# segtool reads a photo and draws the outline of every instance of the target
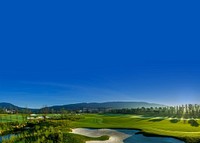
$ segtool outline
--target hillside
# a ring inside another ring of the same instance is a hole
[[[3,102],[1,103],[0,104],[0,108],[13,109],[17,109],[21,108],[10,103]]]
[[[152,107],[162,107],[166,105],[157,104],[153,103],[141,102],[105,102],[103,103],[84,103],[72,104],[59,106],[55,106],[49,107],[50,109],[59,110],[63,109],[70,110],[81,110],[85,108],[90,109],[108,108],[116,109],[129,108],[136,108],[147,107],[145,108]]]
[[[75,110],[92,109],[114,109],[131,108],[136,108],[147,107],[145,108],[152,107],[162,107],[166,105],[157,104],[153,103],[141,102],[105,102],[103,103],[83,103],[71,104],[55,106],[48,107],[50,110],[54,110],[59,111],[63,109],[70,110]],[[19,110],[25,110],[25,108],[19,107],[9,103],[2,102],[1,104],[0,102],[0,108],[3,109],[9,109],[21,111]],[[31,110],[33,112],[37,112],[42,110],[42,108],[40,109],[28,109]]]

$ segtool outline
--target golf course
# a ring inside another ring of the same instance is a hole
[[[138,129],[144,134],[148,136],[168,136],[180,139],[185,141],[186,142],[199,142],[200,136],[200,129],[199,125],[200,121],[197,119],[188,119],[161,117],[148,117],[136,115],[125,115],[103,114],[86,114],[82,119],[75,121],[72,122],[72,127],[75,128],[98,128],[119,129]]]
[[[103,109],[83,110],[66,110],[60,106],[60,110],[55,111],[56,108],[50,108],[38,109],[36,113],[22,112],[6,113],[3,109],[0,115],[0,134],[1,136],[0,141],[7,143],[14,142],[12,143],[40,142],[71,143],[133,143],[131,142],[143,143],[147,142],[152,143],[156,142],[163,143],[163,142],[170,143],[200,143],[200,105],[194,104],[176,106],[148,107],[135,108],[127,109],[129,108],[107,110]],[[75,104],[77,105],[72,107],[76,107],[81,104]],[[111,105],[117,104],[115,102]]]
[[[42,119],[38,118],[27,120],[28,115],[18,114],[1,114],[0,117],[1,124],[0,131],[2,137],[2,142],[7,143],[12,142],[12,140],[17,143],[24,143],[28,140],[31,140],[31,142],[36,142],[40,140],[44,142],[50,140],[56,140],[57,142],[76,143],[91,141],[91,143],[96,140],[96,142],[102,141],[108,141],[117,136],[121,136],[123,137],[118,139],[122,141],[131,136],[125,133],[130,132],[135,135],[139,134],[148,139],[148,138],[153,137],[163,139],[168,138],[177,139],[184,142],[189,143],[198,143],[200,140],[200,122],[198,118],[184,118],[172,117],[139,115],[129,114],[113,114],[87,113],[77,114],[67,113],[65,114],[49,114],[45,115],[47,118]],[[44,115],[40,114],[34,114],[39,117]],[[10,138],[3,138],[8,137]]]

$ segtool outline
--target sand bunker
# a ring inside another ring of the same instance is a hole
[[[72,129],[72,133],[77,134],[78,134],[90,137],[99,137],[104,135],[108,135],[110,137],[109,140],[103,141],[86,141],[86,143],[123,143],[123,140],[131,136],[126,134],[125,134],[121,132],[115,131],[117,130],[107,129],[91,129],[79,128],[75,128],[77,129]]]

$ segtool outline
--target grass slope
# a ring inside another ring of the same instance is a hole
[[[23,116],[19,114],[20,115],[13,114],[7,115],[9,114],[0,114],[0,122],[3,122],[1,123],[6,122],[14,122],[18,121],[19,122],[23,122]]]
[[[166,136],[170,136],[182,139],[186,141],[187,142],[199,142],[200,138],[200,126],[199,128],[200,121],[198,120],[184,120],[172,118],[146,117],[141,116],[125,115],[103,115],[93,114],[89,114],[84,116],[86,117],[82,119],[81,120],[72,122],[72,127],[76,128],[77,127],[98,128],[116,128],[137,129],[141,129],[141,131],[150,134],[161,135]]]

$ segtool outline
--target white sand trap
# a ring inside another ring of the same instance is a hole
[[[123,143],[123,140],[129,137],[131,135],[124,134],[126,133],[119,132],[115,130],[107,129],[91,129],[79,128],[75,128],[77,129],[72,129],[72,133],[77,134],[78,134],[90,137],[99,137],[104,135],[108,135],[110,137],[109,140],[103,141],[86,141],[86,143]]]

